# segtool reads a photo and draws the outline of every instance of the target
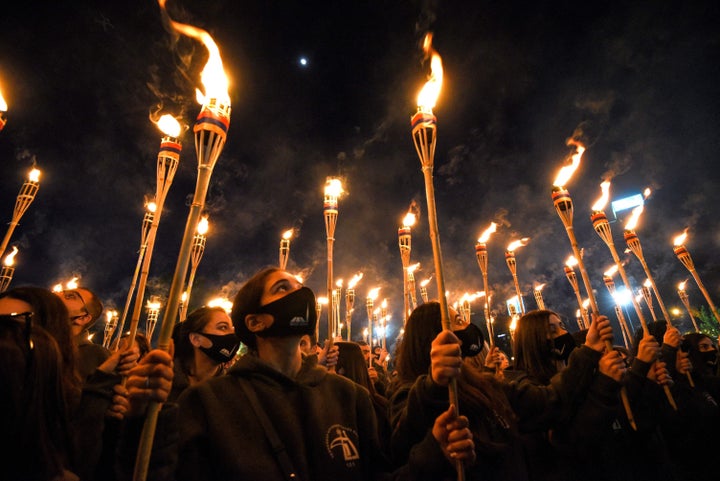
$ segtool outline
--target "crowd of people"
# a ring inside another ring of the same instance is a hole
[[[1,456],[3,479],[42,481],[121,481],[133,479],[138,445],[149,403],[161,403],[147,474],[148,480],[189,481],[214,480],[441,480],[445,479],[543,481],[651,479],[674,481],[714,479],[713,443],[720,430],[720,382],[716,341],[702,332],[682,333],[662,319],[637,333],[630,350],[613,345],[613,330],[606,316],[594,316],[587,330],[570,334],[557,313],[547,310],[530,311],[519,318],[513,334],[512,352],[505,354],[473,324],[451,309],[444,325],[441,304],[432,300],[413,309],[393,354],[364,342],[336,341],[317,342],[315,295],[292,274],[273,266],[254,274],[236,294],[230,315],[222,308],[200,307],[175,326],[169,351],[153,349],[141,333],[132,342],[123,335],[109,350],[90,340],[89,330],[102,315],[103,305],[92,289],[80,288],[56,292],[29,285],[0,292],[0,372],[1,432],[6,441]]]

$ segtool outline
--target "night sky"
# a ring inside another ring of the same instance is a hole
[[[588,216],[603,179],[612,178],[612,199],[654,189],[636,230],[665,304],[680,307],[675,285],[689,277],[688,292],[695,307],[705,303],[694,281],[672,252],[672,238],[689,227],[687,246],[712,297],[718,300],[720,228],[715,207],[720,204],[719,142],[720,6],[715,2],[554,2],[414,1],[329,2],[205,1],[168,1],[173,19],[208,30],[218,45],[229,78],[233,111],[226,145],[213,173],[206,208],[211,228],[193,288],[191,309],[221,294],[231,299],[243,281],[264,265],[277,264],[279,239],[284,230],[295,227],[288,267],[320,295],[325,292],[326,248],[322,192],[326,176],[342,176],[348,194],[340,199],[334,257],[335,277],[347,280],[359,270],[365,276],[357,287],[355,325],[365,325],[364,297],[372,287],[381,287],[380,298],[388,298],[396,329],[402,317],[402,269],[396,231],[413,200],[420,206],[420,217],[413,230],[411,263],[421,262],[417,283],[433,274],[423,178],[412,141],[410,123],[417,93],[430,72],[420,47],[424,34],[431,30],[446,73],[437,107],[438,133],[434,180],[449,302],[484,288],[473,250],[478,236],[493,220],[501,225],[488,242],[493,309],[503,312],[503,301],[516,293],[503,253],[510,241],[529,236],[529,244],[516,251],[518,277],[528,309],[536,307],[531,288],[541,282],[546,305],[574,322],[577,301],[562,269],[571,246],[551,199],[552,179],[573,150],[565,141],[574,135],[588,147],[580,167],[567,186],[575,204],[575,230],[602,311],[615,318],[601,274],[613,264],[609,250],[593,230]],[[207,55],[203,45],[165,30],[156,2],[17,2],[0,14],[0,89],[8,104],[7,125],[0,135],[0,218],[9,223],[16,195],[34,161],[42,171],[39,193],[9,242],[19,248],[12,286],[32,284],[51,287],[76,275],[111,307],[123,307],[137,259],[145,196],[154,194],[156,162],[161,135],[149,117],[156,112],[179,115],[191,129],[182,136],[184,151],[161,218],[146,295],[167,297],[198,172],[191,127],[200,109],[194,95]],[[623,253],[624,211],[613,225],[615,242],[635,283],[646,278],[636,257]],[[476,303],[474,321],[483,325],[481,303]]]

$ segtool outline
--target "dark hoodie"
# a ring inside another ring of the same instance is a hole
[[[385,456],[379,449],[374,410],[367,390],[343,377],[331,374],[306,358],[295,380],[287,377],[253,355],[245,355],[228,373],[186,390],[180,397],[180,442],[177,480],[256,479],[284,481],[284,476],[271,450],[265,433],[241,387],[241,382],[249,384],[285,446],[299,480],[437,479],[453,469],[445,459],[431,435],[416,446],[407,465],[392,474]]]

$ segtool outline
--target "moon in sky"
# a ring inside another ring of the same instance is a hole
[[[307,67],[309,64],[307,57],[301,56],[298,60],[299,65],[302,67]]]

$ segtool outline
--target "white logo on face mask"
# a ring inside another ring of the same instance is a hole
[[[297,317],[293,317],[289,322],[289,325],[295,327],[308,325],[308,323],[307,319],[299,316],[295,316]]]

